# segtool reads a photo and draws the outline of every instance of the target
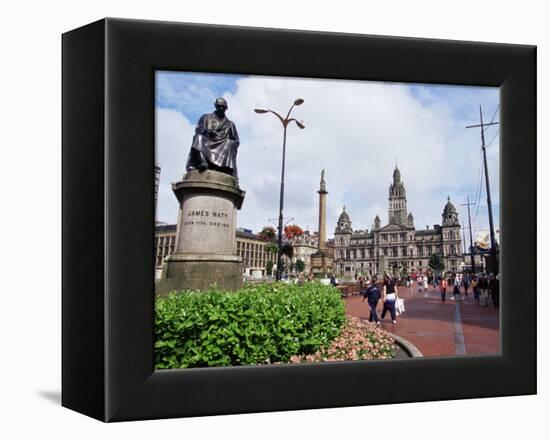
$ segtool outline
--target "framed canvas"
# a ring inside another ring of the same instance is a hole
[[[536,48],[532,46],[420,39],[114,19],[105,19],[63,34],[63,182],[62,405],[103,421],[114,421],[315,408],[531,394],[536,394]],[[308,79],[498,87],[500,104],[500,256],[501,290],[499,354],[444,357],[446,356],[375,361],[354,361],[155,370],[154,352],[155,286],[154,272],[155,188],[155,79],[158,72],[194,72]]]

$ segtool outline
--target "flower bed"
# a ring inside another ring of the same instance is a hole
[[[159,369],[310,362],[391,358],[395,355],[392,338],[374,325],[355,318],[346,318],[344,305],[337,288],[316,283],[307,283],[302,286],[278,283],[244,287],[236,292],[228,292],[213,288],[207,291],[187,291],[174,293],[164,298],[159,297],[156,301],[155,332],[155,368]]]
[[[165,298],[157,298],[155,322],[155,369],[218,366],[267,364],[289,362],[291,356],[298,354],[311,354],[330,344],[341,333],[345,320],[345,309],[337,289],[317,283],[308,283],[302,286],[288,284],[273,283],[246,287],[234,292],[225,292],[215,288],[202,292],[186,291],[172,294]]]
[[[394,341],[389,334],[379,328],[374,324],[362,321],[358,318],[348,318],[340,336],[337,338],[327,347],[322,348],[313,354],[291,356],[290,362],[294,363],[311,362],[336,361],[359,360],[384,359],[392,358],[395,356]]]

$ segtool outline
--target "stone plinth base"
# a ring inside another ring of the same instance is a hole
[[[388,261],[386,256],[382,255],[381,254],[378,258],[378,273],[377,271],[378,277],[383,277],[386,273],[387,275],[388,267]]]
[[[194,170],[187,173],[182,181],[173,184],[172,188],[180,204],[176,237],[175,252],[165,260],[162,276],[155,286],[156,294],[162,295],[175,290],[204,290],[215,284],[223,290],[234,290],[242,287],[242,263],[236,248],[236,211],[241,208],[246,193],[240,189],[232,176],[212,170],[201,172]]]
[[[333,273],[333,260],[326,250],[319,250],[311,255],[310,259],[311,263],[311,269],[314,274],[318,273],[324,275],[328,275]]]
[[[176,290],[206,290],[214,284],[226,290],[236,290],[242,286],[242,263],[240,258],[236,256],[179,254],[170,256],[166,259],[162,277],[155,285],[155,291],[157,295],[165,295]]]

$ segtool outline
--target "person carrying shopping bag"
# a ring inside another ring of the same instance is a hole
[[[455,275],[453,279],[453,294],[455,301],[459,301],[463,299],[461,295],[460,288],[461,283],[459,277]]]
[[[392,320],[393,324],[396,324],[396,311],[395,307],[397,298],[397,287],[395,281],[391,278],[386,276],[384,281],[383,292],[384,301],[383,310],[381,315],[381,319],[384,319],[385,315],[389,310]]]

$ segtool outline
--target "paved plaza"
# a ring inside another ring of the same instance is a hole
[[[466,300],[457,302],[450,300],[449,288],[446,302],[442,304],[439,290],[429,287],[426,298],[424,293],[419,293],[416,285],[409,287],[399,287],[399,296],[405,300],[406,312],[397,317],[397,323],[393,324],[388,312],[380,327],[407,340],[416,346],[424,356],[436,356],[488,354],[498,354],[500,350],[499,323],[499,310],[490,302],[488,307],[482,307],[474,299],[471,289]],[[361,295],[355,295],[344,298],[348,315],[368,320],[370,309],[367,302],[363,302]],[[382,310],[382,301],[377,309],[379,316]]]

